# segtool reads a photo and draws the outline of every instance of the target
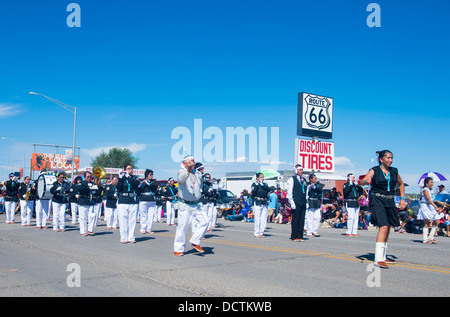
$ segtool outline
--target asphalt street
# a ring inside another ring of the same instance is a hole
[[[80,237],[78,226],[66,221],[66,232],[52,232],[50,221],[46,230],[36,230],[33,219],[31,227],[21,227],[19,214],[15,224],[5,224],[5,214],[0,214],[0,297],[40,296],[103,297],[109,296],[120,297],[242,297],[266,298],[277,297],[308,297],[333,296],[346,297],[401,296],[412,297],[431,296],[448,297],[448,283],[450,275],[450,238],[440,236],[436,245],[425,245],[421,243],[421,235],[391,233],[387,255],[396,262],[387,269],[374,268],[372,264],[375,244],[376,230],[360,230],[360,237],[344,237],[345,229],[325,228],[319,229],[320,237],[311,238],[304,242],[289,241],[290,225],[269,223],[265,238],[256,238],[252,236],[253,223],[218,221],[219,227],[207,234],[202,245],[206,253],[197,253],[187,242],[187,251],[183,257],[173,256],[173,244],[176,227],[160,223],[153,224],[154,234],[141,234],[137,223],[135,244],[120,244],[119,231],[106,229],[103,219],[96,228],[94,236]]]

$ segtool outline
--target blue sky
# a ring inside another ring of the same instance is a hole
[[[194,119],[202,119],[203,129],[216,126],[225,133],[226,127],[279,127],[279,169],[292,169],[297,120],[297,94],[303,91],[334,97],[333,137],[336,159],[336,174],[365,173],[374,163],[375,151],[387,148],[394,152],[394,163],[407,183],[413,185],[421,174],[428,171],[438,171],[450,178],[448,121],[450,114],[448,103],[450,90],[449,61],[450,2],[446,0],[418,1],[377,1],[381,9],[381,28],[369,28],[366,23],[368,0],[340,1],[195,1],[74,1],[81,7],[81,28],[69,28],[65,22],[69,14],[65,9],[71,1],[3,1],[0,5],[0,135],[26,144],[29,157],[35,143],[72,145],[73,115],[42,97],[28,95],[33,90],[78,108],[77,145],[81,147],[81,166],[87,165],[100,150],[115,146],[129,147],[139,159],[138,168],[152,168],[160,179],[174,176],[179,165],[171,159],[171,149],[177,141],[170,138],[173,129],[182,126],[194,131]],[[16,169],[23,165],[23,145],[0,139],[0,180],[10,172],[12,162]],[[204,163],[213,176],[220,177],[227,171],[254,171],[262,165],[238,157],[234,163]]]

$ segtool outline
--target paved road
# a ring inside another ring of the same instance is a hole
[[[360,237],[344,237],[344,229],[320,229],[321,236],[302,243],[289,241],[290,225],[269,224],[266,238],[253,238],[251,223],[230,222],[219,219],[219,228],[207,234],[206,239],[202,245],[206,252],[202,255],[189,248],[184,257],[174,257],[173,252],[173,241],[176,228],[158,223],[154,225],[154,235],[136,233],[137,243],[124,245],[119,243],[119,232],[108,230],[102,220],[96,230],[95,236],[81,237],[77,227],[68,222],[66,232],[54,232],[50,229],[37,231],[33,222],[31,227],[23,227],[19,224],[5,224],[5,214],[0,214],[0,297],[16,296],[135,296],[186,297],[244,297],[357,296],[448,296],[448,283],[450,275],[450,238],[439,237],[437,245],[422,245],[420,235],[391,234],[388,253],[397,262],[387,270],[375,270],[371,267],[376,230],[360,231]],[[76,276],[77,271],[80,277],[78,286]]]

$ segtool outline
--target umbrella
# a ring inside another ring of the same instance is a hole
[[[450,204],[450,194],[444,193],[445,194],[440,194],[436,195],[435,200],[436,201],[448,204]]]
[[[418,184],[423,183],[423,181],[426,177],[430,177],[434,180],[432,181],[444,181],[448,180],[441,174],[436,172],[427,172],[429,173],[424,173],[419,179]]]
[[[280,176],[280,173],[274,170],[269,169],[266,169],[258,171],[263,174],[266,180],[271,178]],[[254,175],[252,179],[252,181],[255,181],[256,179],[256,175]]]

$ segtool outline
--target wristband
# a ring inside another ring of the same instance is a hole
[[[406,200],[406,197],[401,197],[401,200]]]

